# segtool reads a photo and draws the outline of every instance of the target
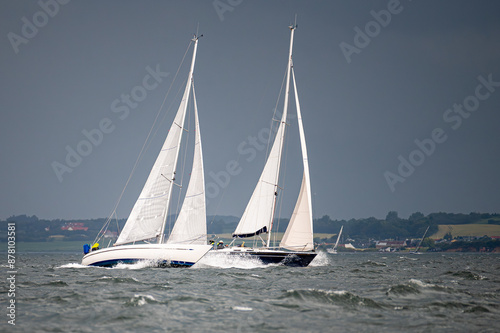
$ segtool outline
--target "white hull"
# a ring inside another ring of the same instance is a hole
[[[184,266],[188,267],[193,265],[201,259],[213,246],[207,245],[171,244],[139,244],[137,245],[124,245],[106,248],[91,252],[85,255],[82,260],[82,265],[111,267],[119,263],[125,263],[129,264],[141,261],[153,261],[162,266]]]
[[[235,247],[226,248],[213,250],[217,253],[221,253],[234,256],[244,256],[255,257],[262,261],[265,264],[282,264],[287,266],[304,267],[308,266],[311,261],[318,255],[313,251],[290,251],[281,249],[265,248]]]

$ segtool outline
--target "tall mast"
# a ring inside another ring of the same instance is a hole
[[[289,99],[290,81],[290,75],[291,69],[293,65],[292,58],[293,45],[294,31],[297,26],[295,23],[288,27],[291,31],[291,34],[289,52],[287,71],[286,87],[285,91],[284,104],[283,112],[281,122],[284,127],[280,140],[280,157],[282,150],[284,141],[286,124],[287,115]],[[267,246],[270,246],[271,234],[273,223],[276,207],[277,195],[279,180],[279,174],[281,162],[281,156],[277,170],[277,178],[275,188],[275,193],[271,218],[269,231],[267,241]]]
[[[194,46],[192,60],[184,93],[182,102],[184,101],[184,108],[182,118],[181,124],[176,124],[181,130],[184,129],[185,118],[191,87],[193,80],[193,75],[196,56],[198,40],[202,35],[200,36],[195,35],[192,40],[194,42]],[[158,241],[159,244],[163,243],[164,239],[164,233],[166,225],[166,221],[168,216],[168,208],[169,209],[173,186],[170,186],[168,190],[168,201],[169,205],[164,209],[167,210],[165,214],[160,234]],[[179,156],[179,148],[175,156],[174,165],[175,166],[171,175],[170,176],[171,182],[174,183],[175,179],[178,158]],[[177,147],[179,147],[181,143],[182,137],[182,133],[178,139],[178,143]]]

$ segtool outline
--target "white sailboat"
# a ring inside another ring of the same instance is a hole
[[[338,235],[336,242],[333,248],[329,249],[331,248],[327,249],[327,251],[328,253],[335,254],[337,253],[337,249],[340,238],[343,230],[343,226],[342,225]]]
[[[195,36],[193,40],[194,44],[193,54],[187,82],[180,105],[161,150],[154,164],[147,180],[131,212],[123,229],[113,246],[88,252],[82,259],[82,265],[103,266],[113,266],[119,263],[134,263],[145,260],[151,261],[160,266],[191,266],[203,257],[211,248],[207,243],[205,192],[202,150],[197,107],[193,81],[193,74],[199,37]],[[192,89],[194,106],[195,120],[195,144],[193,162],[190,179],[181,209],[169,237],[165,242],[165,227],[171,201],[172,192],[176,179],[176,171],[179,154],[189,98]]]
[[[411,252],[411,254],[420,254],[422,253],[418,252],[424,239],[425,239],[425,237],[430,227],[431,226],[428,226],[425,231],[418,245],[415,250],[416,251]]]
[[[281,263],[294,266],[307,266],[315,257],[313,237],[313,225],[310,178],[306,144],[295,77],[293,70],[292,54],[294,33],[296,25],[290,26],[291,34],[284,105],[283,112],[275,138],[260,178],[256,186],[244,212],[232,236],[236,238],[259,237],[262,242],[263,247],[253,247],[235,246],[222,249],[217,251],[221,253],[227,253],[233,255],[245,255],[257,257],[265,263]],[[284,141],[287,122],[288,103],[291,77],[293,78],[293,82],[303,164],[303,171],[302,182],[297,201],[288,226],[278,247],[271,247],[271,236],[272,226],[275,215],[279,186],[279,180]],[[267,233],[267,242],[260,236]]]

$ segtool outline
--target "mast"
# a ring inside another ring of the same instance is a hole
[[[269,248],[270,244],[271,234],[275,213],[277,197],[277,193],[279,181],[279,176],[281,161],[281,155],[284,141],[287,115],[289,100],[290,81],[290,77],[291,69],[293,65],[292,61],[293,41],[294,35],[294,31],[297,26],[295,23],[288,27],[291,31],[291,34],[289,52],[287,71],[287,75],[286,84],[284,104],[283,112],[281,121],[281,125],[284,126],[282,133],[281,131],[280,146],[280,159],[278,163],[275,188],[275,193],[272,211],[268,236],[267,241],[267,245]]]
[[[428,226],[425,232],[416,249],[415,252],[419,252],[418,251],[423,241],[424,240],[430,226]]]
[[[184,102],[184,108],[181,123],[176,125],[182,130],[184,129],[185,118],[187,107],[187,102],[189,99],[193,77],[194,68],[196,56],[198,40],[200,36],[195,35],[191,41],[195,41],[194,46],[192,60],[183,98],[183,101],[180,103]],[[170,186],[168,190],[168,204],[165,208],[166,211],[164,215],[164,219],[160,233],[160,236],[158,240],[159,244],[163,243],[164,239],[164,233],[169,209],[173,186]],[[170,180],[173,184],[175,180],[176,171],[179,154],[179,148],[177,151],[174,161],[174,168],[172,173],[170,176]],[[178,139],[177,147],[180,147],[181,142],[182,138],[182,133]]]

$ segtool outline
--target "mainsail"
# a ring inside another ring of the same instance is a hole
[[[207,244],[206,208],[205,199],[205,190],[201,138],[198,117],[198,113],[195,94],[193,85],[193,96],[195,120],[195,145],[194,156],[190,180],[186,192],[183,204],[171,233],[166,244]]]
[[[189,75],[183,96],[178,110],[163,146],[155,162],[147,180],[131,212],[123,229],[114,245],[118,245],[155,238],[157,238],[159,243],[163,243],[163,234],[173,186],[175,179],[177,161],[178,159],[187,106],[191,88],[197,47],[198,38],[195,38],[193,54]]]
[[[292,62],[293,32],[295,27],[291,26],[292,36],[290,42],[290,48],[288,61],[286,89],[284,103],[283,114],[271,149],[262,173],[237,227],[232,236],[235,237],[251,237],[263,233],[270,232],[274,215],[278,186],[281,161],[285,132],[288,106],[290,73]]]
[[[307,151],[305,137],[300,109],[300,105],[298,95],[294,73],[292,68],[292,74],[294,86],[295,100],[297,113],[299,132],[303,162],[303,178],[298,199],[287,229],[279,246],[290,250],[301,251],[309,251],[314,250],[313,233],[313,225],[310,181]]]

